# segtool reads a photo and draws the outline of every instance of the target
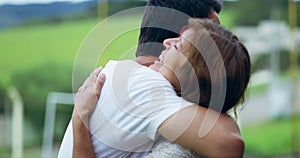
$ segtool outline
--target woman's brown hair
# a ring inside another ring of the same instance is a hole
[[[199,103],[199,105],[222,112],[226,112],[240,103],[244,101],[244,95],[250,79],[251,69],[251,63],[248,51],[235,35],[221,26],[212,22],[213,21],[202,19],[190,19],[188,27],[194,31],[194,34],[188,38],[190,45],[184,47],[184,52],[188,52],[187,59],[189,62],[187,67],[181,71],[179,76],[177,75],[181,85],[181,96],[190,101]],[[198,94],[194,92],[199,88]],[[197,81],[194,79],[196,74]],[[192,67],[193,69],[188,69],[188,67]]]

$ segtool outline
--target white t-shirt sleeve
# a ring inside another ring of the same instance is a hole
[[[143,83],[148,83],[144,85],[140,85],[143,86],[148,87],[148,93],[143,93],[132,94],[132,98],[139,100],[141,100],[136,98],[145,98],[139,103],[140,107],[143,107],[146,112],[147,117],[143,121],[148,124],[148,137],[154,140],[156,136],[158,127],[169,117],[182,109],[195,104],[189,102],[182,98],[178,96],[174,90],[172,85],[162,76],[156,72],[148,72],[143,74],[138,75],[137,81],[141,81],[142,78],[148,80]],[[138,86],[140,82],[136,82],[132,87],[134,88]],[[150,74],[152,76],[146,76]],[[131,90],[134,92],[136,90]],[[151,71],[153,70],[148,70]]]
[[[58,153],[58,158],[70,158],[72,157],[73,147],[73,135],[72,120],[71,120],[67,128],[64,136]]]
[[[157,132],[158,127],[169,117],[182,109],[187,107],[193,105],[193,103],[187,101],[181,97],[177,96],[177,95],[169,81],[164,78],[161,74],[152,70],[147,67],[132,63],[134,61],[123,62],[119,62],[115,70],[116,72],[114,75],[119,79],[112,82],[113,83],[112,87],[119,87],[119,89],[115,90],[114,97],[118,100],[119,106],[122,111],[126,113],[127,117],[121,119],[131,119],[126,125],[130,131],[143,132],[147,132],[148,137],[154,140]],[[120,72],[128,72],[128,68],[130,67],[128,63],[132,65],[130,72],[126,75],[118,76]],[[121,90],[120,87],[123,87],[122,92],[118,92]],[[118,70],[119,69],[125,69],[124,71]],[[120,78],[122,80],[120,83]],[[128,126],[132,125],[132,127]]]

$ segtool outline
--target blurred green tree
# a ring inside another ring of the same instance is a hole
[[[19,91],[23,99],[24,103],[24,117],[32,126],[37,135],[30,143],[36,144],[37,143],[41,143],[44,124],[45,113],[46,101],[48,93],[53,91],[62,92],[72,92],[72,69],[71,65],[49,62],[35,67],[34,68],[16,72],[12,76],[12,83]],[[71,112],[72,108],[67,108],[62,107],[61,109],[57,109],[57,111],[60,111],[56,117],[57,122],[65,122],[65,124],[60,124],[59,130],[56,129],[56,131],[62,131],[61,128],[65,128],[66,124],[71,116]]]
[[[5,100],[5,91],[4,87],[0,82],[0,114],[4,113],[4,108],[5,102],[4,98]]]
[[[232,2],[224,2],[224,9],[232,13],[234,20],[235,25],[257,25],[260,21],[265,20],[275,19],[277,20],[288,21],[288,1],[286,0],[238,0],[240,1]],[[300,9],[298,9],[297,15],[300,15]],[[297,3],[298,8],[300,7],[300,3]],[[300,21],[300,16],[298,16],[298,21]]]

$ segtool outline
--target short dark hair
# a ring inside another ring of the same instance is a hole
[[[136,56],[144,55],[148,55],[159,56],[163,48],[162,42],[167,38],[171,38],[178,37],[181,28],[187,24],[189,17],[200,18],[207,18],[211,9],[214,9],[218,14],[222,8],[222,3],[218,0],[148,0],[141,26],[139,40],[139,44],[136,52]],[[170,10],[174,10],[178,12],[170,13]],[[180,14],[183,14],[187,17],[182,17]],[[169,29],[171,27],[174,29]],[[182,18],[177,17],[181,16]]]

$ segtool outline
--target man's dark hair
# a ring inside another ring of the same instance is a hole
[[[137,49],[136,56],[144,55],[148,55],[159,56],[163,48],[162,42],[168,38],[172,38],[177,37],[180,31],[183,26],[187,25],[189,17],[200,18],[207,18],[211,9],[214,9],[218,14],[222,8],[222,3],[218,0],[148,0],[146,9],[144,14],[140,31],[139,44]]]

